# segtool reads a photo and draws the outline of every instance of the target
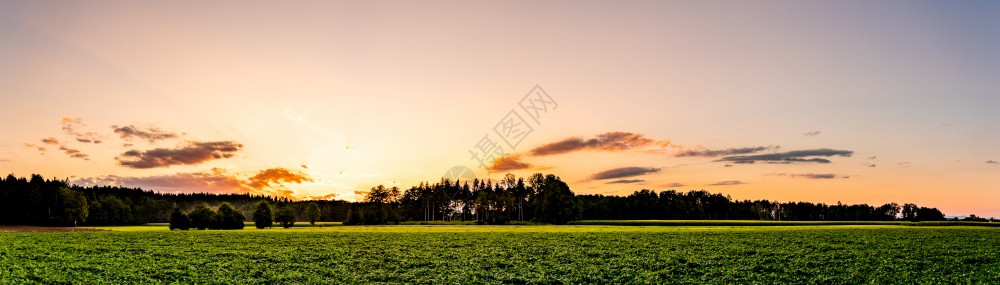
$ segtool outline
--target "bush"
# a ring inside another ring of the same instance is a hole
[[[295,216],[294,211],[289,205],[285,205],[280,209],[277,212],[275,216],[275,221],[279,223],[283,228],[288,228],[293,226],[296,221],[296,217]]]
[[[192,222],[189,216],[177,207],[175,207],[171,215],[169,228],[172,230],[174,229],[187,230],[191,227]]]
[[[190,213],[189,216],[191,220],[191,227],[201,230],[210,228],[214,228],[215,219],[216,213],[206,203],[202,203],[197,206],[195,210]]]
[[[272,227],[274,218],[272,212],[271,205],[265,200],[261,200],[263,201],[258,202],[254,211],[253,216],[254,223],[256,228],[261,229]]]
[[[232,207],[228,202],[225,202],[220,205],[218,212],[218,218],[219,223],[217,228],[222,229],[244,229],[244,222],[245,218],[242,212]]]

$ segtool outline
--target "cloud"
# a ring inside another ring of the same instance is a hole
[[[869,160],[876,160],[877,158],[877,156],[872,156],[867,159]]]
[[[821,131],[810,131],[803,134],[803,135],[807,137],[813,136],[817,136],[817,135],[821,134]]]
[[[604,183],[606,184],[628,184],[645,182],[645,180],[641,179],[623,179],[621,180],[617,180]]]
[[[872,163],[868,163],[864,165],[867,167],[874,168],[876,167],[876,164]]]
[[[100,137],[97,133],[86,131],[80,131],[79,129],[86,126],[80,118],[74,118],[63,116],[61,120],[62,126],[63,131],[68,134],[73,136],[77,142],[88,143],[100,144],[102,141]]]
[[[61,143],[55,138],[51,137],[47,138],[45,138],[41,139],[42,142],[46,144],[48,144],[57,145]]]
[[[994,160],[989,160],[985,162],[988,164],[998,164],[998,162]]]
[[[600,180],[620,178],[630,177],[643,175],[651,173],[656,173],[660,171],[660,168],[636,167],[621,167],[623,168],[618,168],[604,171],[591,175],[590,179],[596,180]]]
[[[517,154],[509,155],[496,160],[494,162],[487,170],[494,171],[511,171],[525,169],[529,169],[533,167],[531,164],[521,161],[521,155]]]
[[[209,171],[188,173],[182,173],[137,177],[128,177],[113,175],[77,179],[71,183],[84,186],[110,185],[114,186],[135,187],[166,193],[241,193],[246,193],[279,197],[292,198],[293,191],[286,189],[280,185],[263,185],[258,182],[252,181],[253,177],[246,179],[242,178],[238,175],[219,168],[214,168]],[[335,197],[334,193],[322,197]],[[278,179],[283,182],[295,182],[282,180]],[[257,174],[268,172],[264,170]],[[312,181],[303,179],[298,181]]]
[[[729,180],[725,181],[721,181],[714,183],[706,185],[708,186],[729,186],[746,184],[739,180]]]
[[[172,149],[158,148],[141,152],[137,150],[131,150],[124,153],[120,156],[116,158],[120,165],[132,168],[142,169],[164,167],[168,167],[174,165],[193,165],[212,160],[230,158],[234,156],[234,153],[242,149],[243,145],[232,141],[218,141],[216,142],[190,142],[185,146]]]
[[[81,152],[80,150],[74,149],[69,148],[61,144],[59,149],[63,151],[69,156],[73,158],[80,158],[85,160],[89,160],[89,156],[88,155]]]
[[[334,193],[330,193],[332,194],[329,194],[321,196],[310,196],[309,195],[308,200],[318,200],[316,201],[325,200],[334,200],[337,196],[338,198],[338,194]]]
[[[531,149],[530,154],[534,156],[542,156],[559,154],[577,151],[590,150],[609,151],[613,152],[624,151],[654,145],[666,146],[670,144],[669,140],[663,140],[659,141],[645,137],[641,134],[629,132],[610,132],[599,135],[595,138],[585,140],[577,137],[564,139],[560,141],[547,144]]]
[[[29,143],[25,143],[24,145],[29,148],[32,148],[38,150],[39,152],[43,152],[43,153],[47,151],[47,148],[43,146],[39,146],[34,144]]]
[[[293,183],[300,184],[304,182],[312,182],[313,180],[303,173],[290,171],[284,168],[272,168],[260,171],[255,175],[248,179],[248,185],[254,188],[259,189],[274,184],[276,185],[286,183]]]
[[[839,177],[835,174],[822,174],[810,173],[807,173],[803,174],[790,174],[786,175],[792,178],[797,178],[818,179],[833,179]],[[779,175],[783,176],[786,174],[780,174]]]
[[[688,150],[677,153],[673,156],[678,157],[714,157],[730,155],[748,154],[768,150],[776,149],[781,147],[775,146],[761,146],[757,147],[733,148],[718,150],[703,149],[699,150]]]
[[[822,158],[816,158],[817,156],[822,157],[830,157],[834,156],[849,157],[853,155],[854,151],[827,149],[816,149],[812,150],[802,150],[767,154],[740,156],[729,156],[716,160],[716,162],[730,162],[736,164],[752,164],[759,161],[764,163],[775,164],[784,164],[808,162],[825,163],[830,163],[830,160]]]
[[[682,187],[687,186],[686,184],[678,183],[669,183],[661,186],[666,187]]]
[[[118,126],[116,125],[111,127],[113,128],[115,133],[119,134],[122,139],[129,140],[137,138],[149,141],[151,143],[155,143],[156,141],[177,138],[179,135],[175,133],[164,131],[156,127],[140,128],[133,125],[123,126]]]

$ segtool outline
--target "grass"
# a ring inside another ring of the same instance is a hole
[[[947,226],[908,227],[895,225],[807,225],[755,227],[740,225],[689,226],[535,225],[484,226],[466,225],[342,226],[278,228],[261,230],[250,228],[234,231],[166,231],[164,226],[112,227],[106,232],[38,233],[0,233],[0,279],[5,283],[150,283],[586,283],[949,283],[1000,283],[1000,229],[987,227]]]
[[[578,225],[605,225],[628,226],[801,226],[844,225],[891,225],[914,226],[971,226],[1000,227],[1000,223],[994,222],[939,221],[912,222],[904,221],[798,221],[744,220],[585,220],[571,222],[571,224]]]

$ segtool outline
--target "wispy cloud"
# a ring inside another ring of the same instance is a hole
[[[591,175],[589,179],[597,180],[601,180],[621,178],[637,176],[653,173],[656,173],[660,171],[660,168],[640,167],[623,167],[621,168],[617,168],[604,171]]]
[[[821,133],[821,131],[810,131],[803,134],[803,135],[807,137],[820,135]]]
[[[55,145],[59,145],[60,143],[56,138],[50,137],[49,138],[45,138],[41,139],[42,142],[46,144]]]
[[[47,151],[47,149],[46,147],[33,144],[29,143],[25,143],[24,145],[29,148],[31,148],[43,153]]]
[[[530,154],[534,156],[542,156],[559,154],[585,150],[606,151],[616,152],[641,148],[654,145],[665,146],[670,144],[670,140],[656,140],[648,138],[639,133],[625,132],[608,132],[591,139],[583,139],[578,137],[568,138],[562,140],[537,147],[531,150]]]
[[[778,146],[758,146],[760,147],[755,147],[733,148],[716,150],[706,149],[695,149],[682,151],[675,154],[674,157],[713,157],[733,155],[749,154],[764,151],[778,149]]]
[[[59,149],[63,151],[70,157],[74,158],[78,158],[86,160],[90,160],[88,155],[81,152],[80,150],[74,149],[69,148],[61,144]]]
[[[641,179],[623,179],[621,180],[617,180],[604,183],[606,184],[629,184],[645,182],[645,180]]]
[[[989,160],[985,162],[988,164],[998,164],[998,162],[994,160]]]
[[[661,186],[664,187],[672,188],[675,187],[683,187],[687,186],[686,184],[678,183],[674,182],[676,183],[669,183]]]
[[[785,176],[793,178],[819,179],[832,179],[840,177],[841,178],[850,178],[847,176],[839,176],[835,174],[819,174],[813,173],[795,174],[777,173],[775,174],[771,174],[769,175],[781,176]]]
[[[81,131],[80,129],[86,126],[80,118],[74,118],[63,116],[61,119],[62,127],[63,131],[67,134],[73,136],[76,141],[84,143],[89,143],[100,144],[102,141],[99,135],[96,133],[88,131]]]
[[[149,141],[151,143],[161,140],[173,139],[180,136],[176,133],[164,131],[157,127],[150,127],[144,128],[133,126],[135,125],[119,126],[116,125],[111,127],[113,128],[115,133],[119,134],[122,139],[129,140],[137,138]]]
[[[834,156],[849,157],[853,155],[854,151],[827,149],[816,149],[812,150],[802,150],[767,154],[738,156],[729,156],[716,160],[718,162],[730,162],[736,164],[752,164],[758,162],[773,164],[808,163],[808,162],[823,163],[831,163],[828,159],[818,157],[830,157]]]
[[[190,142],[186,145],[181,147],[172,149],[160,148],[145,151],[131,150],[124,153],[116,159],[120,165],[132,168],[143,169],[149,168],[168,167],[174,165],[192,165],[201,163],[212,160],[230,158],[234,156],[236,152],[242,149],[243,145],[232,141],[219,141],[217,142]]]
[[[725,181],[721,181],[714,183],[706,185],[708,186],[729,186],[747,184],[739,180],[727,180]]]

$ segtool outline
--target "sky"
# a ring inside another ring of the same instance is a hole
[[[576,193],[622,195],[641,189],[707,190],[743,199],[855,204],[912,203],[941,209],[947,215],[1000,216],[1000,40],[1000,4],[990,1],[308,1],[297,2],[109,1],[0,1],[0,170],[23,177],[35,173],[81,185],[119,185],[163,192],[254,193],[304,199],[358,200],[373,185],[406,187],[447,177],[499,178],[506,174],[552,173],[562,177]]]

